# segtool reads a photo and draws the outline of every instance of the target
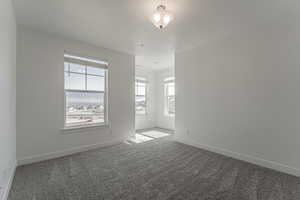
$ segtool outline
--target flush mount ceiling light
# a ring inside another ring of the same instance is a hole
[[[166,27],[172,20],[173,19],[173,15],[169,12],[167,11],[166,6],[163,2],[162,0],[161,3],[161,4],[157,6],[156,11],[153,15],[152,17],[152,21],[155,26],[160,29],[162,29]]]

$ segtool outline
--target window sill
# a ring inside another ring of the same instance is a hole
[[[175,117],[175,115],[166,114],[163,116],[168,117]]]
[[[96,124],[88,125],[80,126],[76,126],[64,127],[60,130],[65,131],[73,131],[87,129],[103,128],[109,128],[109,124],[106,124],[102,123],[104,124]]]
[[[136,114],[136,116],[141,116],[141,117],[149,115],[147,114]]]

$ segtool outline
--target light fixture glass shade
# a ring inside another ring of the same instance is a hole
[[[155,26],[160,29],[162,29],[164,28],[172,21],[173,17],[167,10],[166,12],[166,7],[162,5],[160,5],[157,7],[157,11],[153,14],[152,21]]]

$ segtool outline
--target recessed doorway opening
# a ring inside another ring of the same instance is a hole
[[[174,133],[175,127],[176,96],[175,81],[175,73],[173,60],[174,56],[168,56],[167,60],[171,60],[170,64],[154,59],[150,62],[151,58],[136,56],[135,81],[135,129],[137,134],[134,137],[139,141],[148,141],[159,138],[164,136],[164,130],[162,133],[156,129],[167,130],[168,134]],[[145,132],[142,130],[154,130]]]

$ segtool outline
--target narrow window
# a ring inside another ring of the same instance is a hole
[[[175,81],[174,77],[169,77],[164,80],[165,96],[165,115],[170,116],[174,116],[175,114]]]
[[[77,127],[93,125],[99,125],[107,123],[107,70],[108,64],[104,62],[96,60],[65,54],[64,57],[64,76],[65,82],[64,86],[65,96],[65,127]]]
[[[139,115],[146,115],[147,113],[147,78],[137,77],[135,81],[135,106],[136,114]]]

